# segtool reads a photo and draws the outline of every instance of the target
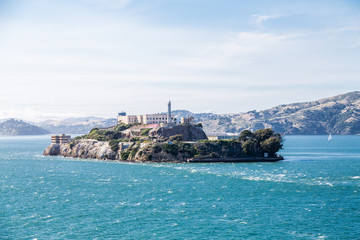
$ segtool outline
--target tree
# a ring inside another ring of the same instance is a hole
[[[265,152],[266,152],[270,155],[268,156],[275,156],[276,152],[278,152],[283,147],[281,135],[280,138],[278,135],[277,137],[273,136],[260,143],[262,151]]]
[[[258,141],[256,139],[252,138],[242,143],[242,148],[243,152],[247,155],[251,155],[255,156],[258,151],[257,152],[258,145]]]
[[[253,134],[254,138],[255,138],[260,142],[261,142],[269,138],[274,135],[274,130],[270,129],[271,128],[267,128],[265,129],[260,129],[256,130]]]
[[[241,141],[245,141],[249,139],[253,136],[253,133],[251,131],[247,130],[243,130],[240,134],[238,140]]]

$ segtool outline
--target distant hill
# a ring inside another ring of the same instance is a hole
[[[250,111],[245,113],[229,114],[201,113],[195,113],[185,110],[176,110],[172,112],[179,121],[181,117],[193,116],[196,122],[203,122],[204,130],[207,134],[240,133],[243,129],[248,129],[253,131],[262,128],[272,128],[277,132],[284,134],[293,135],[297,134],[302,135],[341,134],[360,134],[360,92],[356,91],[336,96],[322,99],[314,101],[281,105],[268,109],[260,111]],[[74,133],[83,134],[88,133],[93,127],[109,127],[117,124],[116,118],[104,119],[106,118],[88,117],[86,118],[73,118],[60,121],[50,120],[36,124],[39,126],[46,129],[52,133]]]
[[[360,91],[353,92],[309,102],[297,103],[281,105],[262,111],[250,111],[245,113],[233,114],[217,114],[209,113],[193,114],[186,111],[175,111],[177,118],[189,114],[194,116],[195,120],[203,122],[204,129],[207,134],[218,133],[238,133],[245,129],[255,130],[261,128],[272,128],[277,132],[284,134],[295,135],[295,134],[304,135],[339,134],[360,134]]]
[[[108,119],[96,117],[84,117],[82,118],[70,118],[63,120],[49,120],[38,123],[37,125],[49,131],[54,134],[59,134],[63,133],[72,134],[87,134],[92,128],[97,127],[106,127],[113,126],[117,124],[116,118],[110,118]]]
[[[356,91],[332,97],[321,99],[316,101],[283,105],[257,112],[255,111],[246,113],[239,116],[234,119],[238,126],[244,126],[247,128],[254,128],[269,127],[273,128],[276,132],[280,132],[286,134],[301,134],[305,135],[312,134],[360,134],[360,92]]]
[[[40,135],[49,134],[50,132],[40,127],[32,125],[28,123],[22,121],[20,120],[10,119],[0,123],[0,135],[14,136],[17,135]]]

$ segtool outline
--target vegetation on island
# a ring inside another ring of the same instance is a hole
[[[235,158],[243,158],[264,157],[265,152],[270,157],[277,157],[276,153],[283,147],[283,140],[280,134],[275,133],[272,129],[260,129],[253,132],[246,130],[242,131],[238,138],[229,140],[207,140],[205,135],[203,139],[196,141],[188,141],[187,138],[194,134],[194,130],[199,131],[197,126],[189,124],[184,124],[171,128],[148,128],[144,125],[136,124],[120,124],[110,129],[105,129],[93,128],[90,133],[82,136],[76,137],[70,145],[72,149],[80,139],[93,139],[99,141],[104,141],[108,143],[112,152],[111,158],[120,160],[139,161],[185,161],[192,158],[198,159]]]
[[[145,130],[143,129],[142,128],[139,134],[135,133],[131,133],[135,136],[135,140],[127,138],[127,136],[123,131],[133,127],[141,125],[142,124],[137,123],[125,124],[121,123],[112,128],[104,129],[94,128],[90,130],[89,134],[86,134],[81,136],[75,137],[74,141],[75,140],[86,139],[92,139],[100,141],[104,141],[119,140],[118,142],[122,141],[123,142],[134,141],[136,140],[136,136],[138,136],[151,129],[147,128]]]

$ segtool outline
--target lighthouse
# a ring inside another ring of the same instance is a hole
[[[171,101],[169,101],[168,104],[168,110],[167,123],[170,124],[172,123],[171,112]]]

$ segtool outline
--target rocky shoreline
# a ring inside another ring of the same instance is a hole
[[[134,143],[121,143],[118,151],[114,152],[108,142],[104,141],[88,140],[82,140],[72,146],[72,143],[58,144],[51,144],[44,150],[43,155],[48,156],[61,156],[70,158],[94,159],[111,161],[134,162],[146,162],[191,163],[229,163],[272,162],[280,161],[284,159],[282,156],[268,157],[242,157],[238,158],[226,157],[216,157],[212,158],[208,157],[191,157],[185,153],[180,153],[175,156],[171,153],[167,153],[162,151],[157,153],[151,152],[152,158],[149,159],[146,155],[141,156],[140,150],[132,156],[124,158],[121,153],[134,146]],[[142,144],[141,149],[147,148],[148,144]]]
[[[209,141],[202,128],[192,124],[185,124],[168,127],[164,127],[150,128],[147,126],[136,124],[129,125],[119,124],[113,128],[103,130],[95,128],[86,135],[80,136],[70,141],[70,136],[63,135],[59,136],[53,136],[51,145],[44,150],[44,155],[69,157],[78,158],[88,158],[104,160],[114,160],[128,162],[261,162],[278,161],[284,159],[276,154],[282,147],[282,141],[281,136],[270,129],[262,129],[258,130],[253,133],[247,130],[242,132],[237,139],[225,140],[215,140]]]

